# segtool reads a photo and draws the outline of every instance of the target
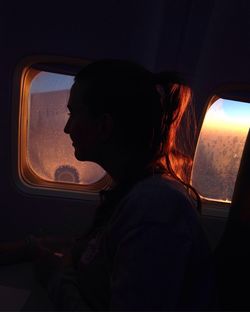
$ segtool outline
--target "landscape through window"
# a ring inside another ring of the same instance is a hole
[[[81,162],[76,159],[74,155],[74,149],[71,141],[68,135],[64,133],[64,129],[68,116],[67,104],[71,87],[73,83],[73,76],[40,71],[31,82],[28,107],[28,120],[29,122],[27,144],[27,158],[30,168],[41,178],[48,181],[61,182],[65,182],[77,184],[90,185],[98,181],[105,176],[106,172],[98,164],[91,162]]]
[[[207,199],[226,202],[231,202],[235,183],[245,142],[248,132],[250,124],[250,103],[229,100],[220,98],[214,102],[214,103],[208,110],[205,117],[198,142],[193,166],[192,179],[192,184],[197,190],[201,196]]]

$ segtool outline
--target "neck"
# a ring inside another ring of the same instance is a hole
[[[115,184],[115,185],[119,185],[129,183],[130,181],[134,181],[138,180],[142,177],[150,174],[150,171],[148,167],[145,163],[142,156],[137,153],[129,154],[124,152],[120,152],[116,151],[116,153],[111,153],[101,160],[100,164],[107,172],[112,178]]]

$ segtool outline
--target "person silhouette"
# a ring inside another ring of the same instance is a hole
[[[97,213],[92,229],[73,253],[74,265],[70,267],[70,275],[65,274],[58,286],[50,286],[51,293],[60,308],[87,310],[195,310],[211,309],[215,299],[214,291],[213,268],[210,249],[204,234],[190,193],[194,194],[199,207],[200,203],[198,194],[189,183],[185,174],[190,163],[177,146],[177,133],[184,113],[190,101],[191,91],[176,74],[167,72],[154,74],[143,67],[130,61],[118,60],[101,60],[89,64],[76,75],[71,91],[68,105],[69,117],[64,130],[70,137],[75,150],[75,157],[80,161],[93,161],[103,167],[113,180],[113,184],[110,190],[101,192],[102,201]],[[75,286],[71,301],[66,285]]]
[[[191,90],[177,74],[169,72],[153,73],[140,65],[126,60],[99,60],[87,65],[76,75],[68,103],[69,117],[64,130],[71,138],[76,158],[80,161],[92,161],[103,167],[113,182],[109,189],[100,192],[101,203],[97,210],[93,226],[89,232],[75,241],[69,251],[64,253],[38,252],[37,276],[46,288],[57,309],[73,311],[118,310],[128,311],[147,310],[212,310],[216,304],[215,281],[211,251],[199,219],[200,201],[198,193],[189,183],[188,172],[191,162],[190,157],[184,154],[178,141],[178,134],[184,130],[180,126],[184,114],[189,108],[191,97]]]

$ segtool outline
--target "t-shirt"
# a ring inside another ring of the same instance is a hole
[[[198,310],[210,310],[216,305],[215,282],[211,252],[206,238],[200,223],[199,217],[185,190],[180,183],[159,175],[155,175],[138,182],[119,203],[107,225],[100,230],[88,241],[83,244],[81,256],[75,268],[69,268],[52,280],[49,286],[49,293],[59,309],[74,311],[103,311],[108,310],[139,311]]]

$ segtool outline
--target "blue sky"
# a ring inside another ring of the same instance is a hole
[[[52,73],[45,72],[41,72],[34,78],[31,84],[31,93],[36,93],[54,91],[61,90],[70,89],[74,81],[74,76],[65,75]]]
[[[243,102],[224,99],[220,98],[221,99],[216,100],[213,104],[208,110],[205,117],[203,126],[204,125],[206,129],[206,127],[219,129],[224,130],[226,129],[231,131],[238,130],[246,132],[250,127],[250,103]]]
[[[224,100],[224,102],[222,106],[223,109],[227,115],[238,118],[242,117],[245,118],[246,116],[250,116],[250,103],[236,101],[230,100]]]
[[[238,119],[242,118],[244,119],[250,117],[250,103],[232,100],[230,100],[221,98],[217,100],[216,100],[208,110],[209,112],[213,112],[214,116],[218,115],[222,113],[225,115],[230,116],[228,117]]]

